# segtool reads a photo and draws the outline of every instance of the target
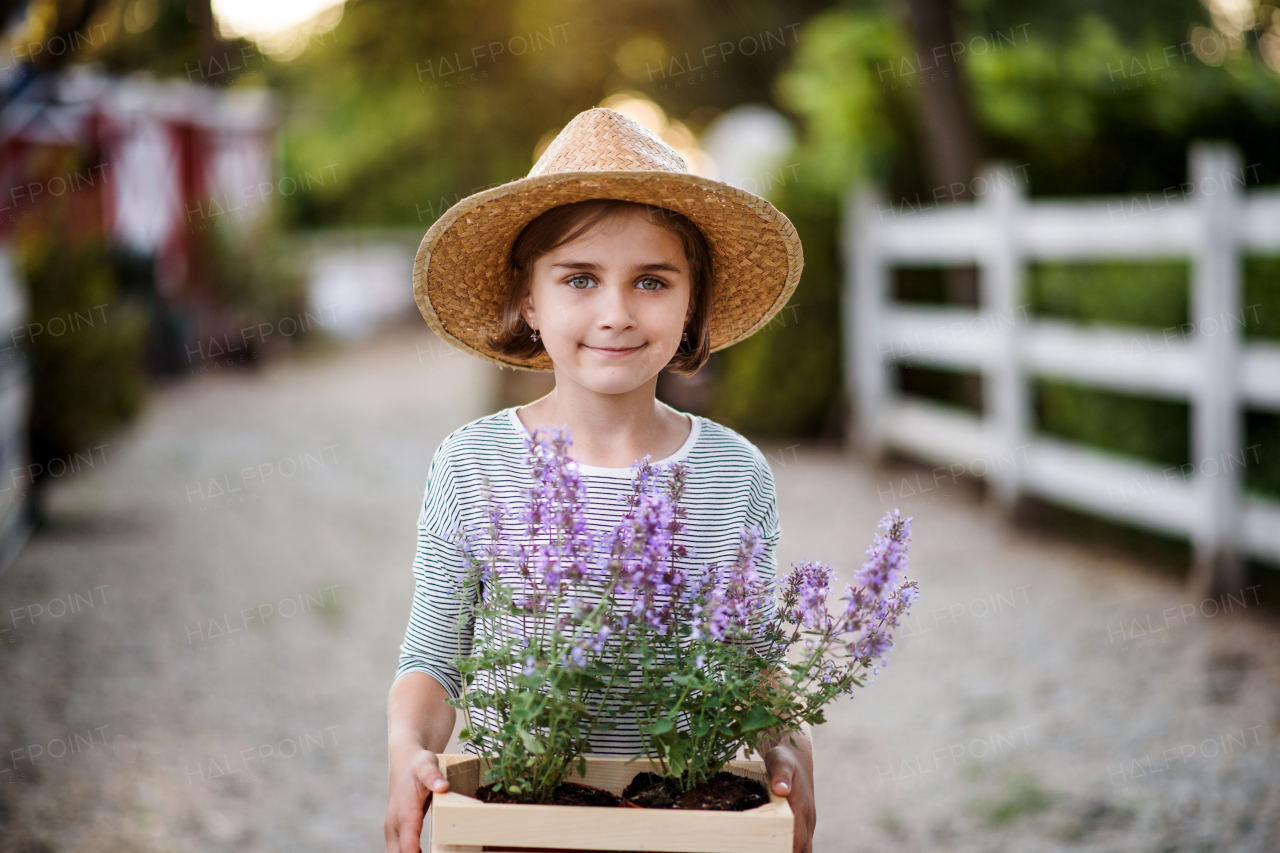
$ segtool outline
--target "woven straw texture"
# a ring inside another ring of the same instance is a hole
[[[722,349],[751,336],[783,308],[798,284],[803,263],[800,241],[789,220],[764,199],[728,185],[689,174],[681,156],[646,129],[617,112],[597,108],[581,113],[560,132],[525,178],[470,196],[450,208],[425,234],[414,264],[414,295],[428,325],[447,342],[488,361],[510,367],[540,371],[554,369],[547,353],[522,361],[491,351],[485,337],[498,329],[512,271],[509,260],[514,240],[528,223],[551,208],[578,201],[603,198],[627,200],[676,211],[686,216],[702,231],[711,251],[714,272],[712,305],[709,319],[711,351]]]

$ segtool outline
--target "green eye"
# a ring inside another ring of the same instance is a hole
[[[641,279],[640,285],[642,289],[649,290],[657,290],[665,287],[664,283],[659,280],[652,278]],[[650,284],[654,285],[653,287],[649,287]]]
[[[586,276],[577,276],[569,280],[569,285],[575,289],[584,289],[592,283],[592,280]],[[577,283],[580,282],[586,283],[580,287]]]

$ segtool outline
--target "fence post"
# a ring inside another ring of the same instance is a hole
[[[884,442],[883,418],[888,405],[891,363],[882,358],[878,347],[879,333],[890,289],[888,272],[880,251],[878,230],[879,196],[874,190],[864,187],[855,190],[845,205],[844,237],[846,278],[843,323],[846,359],[844,367],[849,399],[856,408],[856,417],[849,422],[856,428],[850,444],[857,444],[872,458],[880,454]]]
[[[28,303],[10,240],[0,237],[0,321],[7,321],[11,329],[6,347],[0,347],[0,356],[8,355],[11,362],[18,362],[0,373],[0,398],[8,410],[0,410],[0,469],[12,473],[29,462],[27,427],[30,415],[31,376],[23,358],[17,356],[13,327],[20,327],[27,321]],[[8,506],[0,511],[0,575],[4,574],[22,549],[32,531],[30,496],[25,478],[21,485],[14,483]]]
[[[1192,397],[1192,443],[1193,483],[1200,509],[1193,535],[1194,558],[1190,582],[1195,592],[1209,596],[1244,587],[1244,568],[1238,552],[1241,478],[1231,457],[1243,448],[1239,387],[1241,333],[1241,197],[1235,182],[1244,183],[1240,153],[1232,146],[1220,143],[1196,143],[1190,149],[1189,168],[1194,204],[1198,212],[1198,239],[1192,251],[1190,317],[1201,373]]]
[[[996,164],[987,168],[977,180],[987,182],[984,196],[980,194],[978,204],[987,211],[995,234],[990,253],[981,259],[980,305],[990,324],[990,333],[996,336],[998,356],[984,376],[984,417],[994,458],[986,460],[996,501],[1008,512],[1016,503],[1020,488],[1018,453],[1025,452],[1028,442],[1028,393],[1020,342],[1019,308],[1023,300],[1024,259],[1016,235],[1016,224],[1025,207],[1024,190],[1009,165]]]

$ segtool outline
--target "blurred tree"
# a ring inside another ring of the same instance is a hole
[[[14,69],[0,89],[0,106],[37,80],[43,79],[69,65],[98,61],[111,72],[125,73],[143,69],[164,77],[178,77],[194,84],[225,85],[228,76],[208,73],[211,60],[222,61],[246,48],[251,55],[258,52],[242,39],[229,44],[220,38],[209,0],[0,0],[0,43],[8,57],[5,66]]]
[[[100,0],[96,21],[105,25],[109,37],[93,58],[104,63],[109,71],[122,73],[145,69],[162,78],[174,77],[196,85],[222,86],[230,83],[234,75],[242,82],[257,82],[249,75],[235,75],[227,69],[230,58],[248,56],[259,81],[264,61],[256,46],[244,39],[223,40],[220,34],[212,10],[211,0]]]
[[[91,19],[106,4],[106,0],[0,0],[0,24],[9,43],[6,67],[25,66],[25,73],[18,82],[54,71],[72,61],[73,52],[64,45],[80,43],[80,39],[68,41],[73,32],[88,38]]]
[[[400,225],[426,228],[451,204],[474,191],[527,174],[538,142],[611,92],[635,89],[698,132],[718,111],[749,101],[770,102],[772,81],[797,44],[796,34],[813,4],[680,2],[659,0],[601,5],[572,0],[492,0],[482,3],[419,4],[408,0],[358,0],[348,3],[341,23],[294,61],[270,64],[270,79],[294,99],[286,130],[286,171],[338,163],[339,184],[295,197],[290,202],[293,222],[308,227],[327,225]]]
[[[895,73],[909,67],[922,76],[928,69],[928,80],[920,86],[921,95],[916,101],[916,113],[925,156],[925,171],[936,186],[960,188],[953,196],[960,201],[973,195],[969,188],[978,166],[980,142],[962,65],[956,50],[952,3],[948,0],[904,0],[915,50],[913,66],[909,57],[900,57],[892,69]]]
[[[1187,144],[1197,138],[1229,138],[1244,150],[1248,163],[1258,163],[1257,183],[1280,181],[1280,161],[1266,155],[1280,128],[1280,78],[1259,57],[1256,31],[1243,32],[1235,42],[1219,32],[1217,45],[1239,45],[1236,51],[1199,58],[1188,40],[1194,26],[1213,36],[1207,12],[1196,2],[1130,4],[1098,14],[1098,4],[1038,4],[979,0],[961,6],[956,15],[957,52],[966,65],[983,147],[989,156],[1027,164],[1031,189],[1038,195],[1163,191],[1184,181]],[[873,2],[822,14],[803,31],[795,64],[779,80],[781,99],[803,119],[808,148],[827,163],[836,188],[852,180],[888,180],[891,198],[932,198],[928,171],[919,167],[921,150],[911,144],[916,103],[933,82],[901,61],[907,57],[915,65],[915,48],[907,48],[906,29],[893,6]]]

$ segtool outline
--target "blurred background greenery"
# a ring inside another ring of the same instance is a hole
[[[697,138],[724,112],[745,104],[765,104],[787,117],[798,141],[786,162],[795,166],[771,197],[796,225],[805,245],[806,269],[789,311],[752,339],[713,356],[698,396],[670,395],[753,437],[835,440],[844,433],[840,330],[842,273],[838,249],[842,193],[854,182],[876,182],[903,211],[930,197],[947,165],[937,139],[945,131],[964,142],[949,168],[972,175],[980,163],[1001,160],[1018,167],[1032,196],[1119,194],[1137,201],[1183,185],[1192,140],[1227,139],[1242,151],[1252,186],[1280,183],[1280,12],[1272,0],[1140,0],[1124,4],[1059,0],[789,0],[634,0],[605,4],[573,0],[498,0],[420,3],[409,0],[349,0],[281,43],[236,37],[218,23],[218,5],[207,0],[53,0],[4,3],[8,33],[42,20],[47,33],[103,26],[101,45],[31,64],[30,74],[52,73],[67,63],[94,62],[117,74],[144,71],[212,87],[269,87],[283,104],[278,170],[290,175],[337,163],[341,179],[283,199],[272,225],[244,246],[209,246],[208,256],[222,301],[251,313],[284,312],[300,300],[299,279],[287,270],[287,235],[320,229],[377,227],[422,232],[452,203],[481,188],[525,175],[539,146],[572,116],[621,91],[650,100]],[[1033,268],[1027,298],[1031,314],[1162,330],[1187,322],[1189,269],[1182,263],[1045,265]],[[1036,424],[1042,431],[1169,464],[1189,459],[1187,406],[1040,381],[1035,392]],[[102,432],[137,409],[141,366],[134,343],[116,342],[110,364],[134,360],[136,371],[112,368],[115,385],[90,372],[63,371],[58,382],[99,389]],[[1280,338],[1280,258],[1249,258],[1244,273],[1249,336]],[[969,46],[945,75],[963,109],[948,128],[930,125],[929,46],[939,32]],[[974,376],[906,368],[898,376],[903,391],[980,411],[982,389]],[[905,269],[898,277],[898,298],[935,303],[972,303],[974,291],[960,273]],[[1263,462],[1246,473],[1250,490],[1280,496],[1280,418],[1248,412],[1248,442],[1262,445]],[[36,396],[37,422],[49,437],[67,433],[76,419],[70,391]],[[768,32],[780,38],[753,55],[722,57],[715,46]],[[62,276],[80,303],[109,284],[104,273]],[[83,261],[124,280],[128,265]],[[492,53],[523,35],[537,49]],[[61,307],[37,298],[32,319]],[[32,260],[34,286],[51,262]]]

